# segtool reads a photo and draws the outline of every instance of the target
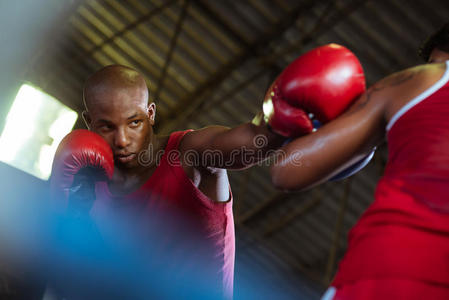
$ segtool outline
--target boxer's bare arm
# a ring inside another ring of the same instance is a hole
[[[316,132],[297,139],[280,149],[282,154],[271,168],[271,173],[273,184],[280,189],[289,190],[300,190],[308,188],[325,181],[365,155],[375,146],[383,141],[385,133],[385,127],[388,121],[402,106],[428,88],[439,79],[444,71],[444,64],[438,66],[426,65],[411,68],[394,74],[384,78],[367,90],[348,111],[338,118],[322,127]]]
[[[223,126],[210,126],[188,133],[181,142],[179,149],[183,154],[190,153],[184,158],[198,158],[199,166],[232,169],[240,169],[249,167],[263,160],[270,154],[270,150],[278,149],[285,140],[285,138],[270,131],[258,114],[253,121],[231,128]]]

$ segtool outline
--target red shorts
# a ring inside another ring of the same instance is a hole
[[[322,300],[369,300],[373,299],[392,300],[420,300],[424,299],[441,300],[445,300],[449,299],[449,286],[432,284],[426,282],[403,279],[374,279],[372,280],[367,279],[363,280],[359,280],[353,283],[344,285],[340,287],[334,292],[332,292],[333,287],[330,288],[327,293],[323,296]]]

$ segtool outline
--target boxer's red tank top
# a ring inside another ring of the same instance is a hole
[[[171,134],[158,166],[152,175],[143,186],[136,191],[126,196],[118,197],[111,194],[106,183],[99,183],[96,187],[97,200],[92,210],[94,216],[104,214],[112,209],[129,210],[144,212],[144,218],[158,218],[156,226],[160,227],[162,232],[167,233],[167,226],[176,227],[169,230],[174,233],[172,237],[164,236],[157,241],[159,248],[165,248],[180,254],[188,258],[193,245],[206,245],[208,253],[203,253],[202,260],[207,260],[196,266],[198,268],[203,265],[218,268],[213,271],[217,277],[213,281],[218,283],[218,288],[222,288],[225,298],[231,298],[233,287],[235,244],[234,226],[232,208],[232,194],[230,193],[230,201],[223,203],[215,202],[202,193],[189,179],[180,163],[178,147],[179,142],[188,131],[182,131]],[[189,234],[198,240],[177,243],[174,239],[185,239]],[[170,217],[175,218],[181,217],[186,222],[169,220]],[[156,216],[155,214],[167,213],[167,208],[172,215]],[[193,235],[187,232],[193,228],[197,231]],[[172,249],[183,247],[187,249]]]
[[[387,136],[389,156],[384,175],[376,187],[375,200],[363,215],[349,234],[347,251],[339,266],[337,274],[332,284],[337,287],[343,284],[353,282],[359,279],[394,278],[414,279],[439,284],[449,285],[449,62],[446,62],[446,72],[434,85],[400,109],[387,125]]]

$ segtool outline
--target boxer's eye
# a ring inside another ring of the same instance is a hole
[[[112,130],[113,128],[113,126],[109,124],[103,124],[98,127],[99,131],[104,132],[108,132]]]
[[[133,122],[132,120],[130,124],[132,128],[137,127],[141,124],[142,121],[140,120],[133,120]]]

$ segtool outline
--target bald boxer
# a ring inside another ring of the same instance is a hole
[[[449,24],[448,23],[428,40],[423,48],[422,55],[428,63],[407,69],[384,78],[367,90],[346,113],[321,128],[315,133],[297,139],[284,147],[287,156],[271,168],[272,181],[277,187],[288,190],[300,190],[309,188],[324,181],[387,138],[389,157],[384,174],[377,186],[374,201],[349,233],[348,248],[330,288],[322,299],[346,300],[355,299],[449,299],[449,99]]]
[[[83,116],[90,131],[74,131],[64,139],[56,155],[52,175],[52,187],[54,199],[69,207],[88,209],[94,219],[111,218],[117,211],[128,212],[141,227],[160,228],[164,235],[155,245],[162,249],[181,251],[187,261],[196,254],[195,245],[206,245],[209,249],[202,252],[200,259],[213,269],[209,279],[226,298],[232,298],[234,258],[234,229],[232,211],[232,197],[225,169],[240,169],[249,167],[266,158],[271,150],[278,148],[288,138],[310,133],[313,129],[311,114],[324,123],[342,113],[366,89],[363,71],[357,58],[347,49],[339,45],[332,44],[317,48],[300,57],[285,69],[271,86],[266,95],[263,106],[264,115],[259,114],[253,121],[234,128],[211,126],[201,129],[175,132],[167,136],[158,135],[152,130],[156,120],[156,104],[150,101],[147,87],[143,76],[132,68],[118,65],[107,66],[89,77],[84,87],[85,112]],[[188,229],[196,231],[199,240],[188,243],[177,240]],[[94,204],[88,202],[93,190],[96,198]],[[73,206],[73,199],[84,204]],[[186,220],[188,225],[179,222],[179,218]],[[85,190],[80,196],[74,197],[81,190]],[[192,260],[190,268],[194,270],[195,264]]]

